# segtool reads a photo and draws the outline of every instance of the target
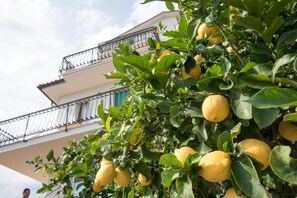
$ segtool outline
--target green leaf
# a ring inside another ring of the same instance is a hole
[[[243,0],[243,4],[245,8],[245,9],[249,14],[250,15],[255,16],[253,17],[257,17],[259,18],[261,16],[264,9],[264,6],[266,2],[265,0],[259,0],[255,1],[253,0]]]
[[[270,108],[264,109],[253,108],[253,117],[257,125],[258,125],[259,129],[262,129],[271,125],[276,119],[279,114],[279,110],[274,108]]]
[[[271,7],[270,7],[268,11],[264,17],[264,19],[268,26],[270,26],[282,11],[283,11],[287,4],[291,2],[293,0],[282,0],[276,3]]]
[[[168,55],[163,57],[157,65],[155,69],[155,72],[156,74],[163,71],[174,63],[181,58],[182,58],[182,56],[178,54],[171,54],[173,55]]]
[[[179,170],[165,170],[161,173],[162,185],[166,187],[170,187],[171,184],[173,180],[177,178],[179,175]]]
[[[204,154],[209,153],[212,149],[209,147],[203,142],[201,142],[201,145],[200,143],[197,149],[197,152],[203,155]]]
[[[272,87],[268,87],[261,90],[250,98],[249,101],[254,107],[261,109],[274,108],[278,107],[291,106],[297,106],[297,92],[291,89],[286,88]]]
[[[272,56],[272,52],[269,46],[265,43],[258,43],[254,44],[250,44],[248,47],[248,50],[250,54],[252,62],[253,61],[259,63],[265,63],[269,62]]]
[[[237,137],[237,135],[239,135],[241,131],[241,127],[242,125],[240,122],[234,126],[231,130],[231,135],[232,139]]]
[[[289,113],[291,114],[286,114],[283,119],[285,121],[297,122],[297,113]]]
[[[231,109],[232,107],[233,111],[236,115],[238,117],[242,119],[247,119],[247,120],[252,118],[252,105],[246,101],[250,98],[249,97],[246,93],[241,93],[237,92],[232,96],[230,104],[231,104]]]
[[[176,185],[172,185],[171,187],[170,194],[170,198],[182,198],[178,193],[176,187]]]
[[[136,163],[134,167],[135,167],[135,170],[145,176],[148,180],[152,178],[152,176],[150,172],[150,170],[147,164],[142,161],[138,161],[140,162]]]
[[[248,157],[244,155],[242,158],[238,159],[234,159],[232,160],[231,171],[233,177],[236,183],[241,190],[247,195],[254,198],[268,198],[268,196],[266,192],[264,187],[262,186],[258,177],[257,172],[252,162]]]
[[[224,58],[224,60],[223,58],[220,64],[221,66],[221,74],[226,75],[224,74],[228,74],[231,68],[231,63],[228,59]]]
[[[215,78],[206,78],[208,79],[203,79],[199,80],[197,84],[198,84],[198,88],[199,88],[204,91],[212,93],[223,94],[228,94],[228,92],[219,88],[221,84],[225,84],[225,81],[221,79]]]
[[[278,17],[278,18],[274,20],[271,26],[263,31],[261,35],[261,36],[266,43],[270,43],[276,31],[283,25],[285,21],[284,21],[283,17]]]
[[[106,119],[106,117],[104,113],[104,106],[103,101],[102,104],[101,102],[99,106],[98,104],[97,110],[97,114],[101,119],[103,121],[103,125],[105,123]]]
[[[198,117],[202,118],[203,117],[201,109],[200,109],[196,107],[191,106],[187,108],[186,108],[184,112],[184,114],[189,116],[192,117]]]
[[[189,23],[187,29],[188,36],[191,40],[195,38],[196,37],[198,28],[201,21],[201,18],[193,18]]]
[[[275,79],[275,76],[280,67],[290,63],[295,59],[296,55],[294,54],[287,54],[285,55],[281,58],[276,60],[273,66],[272,73],[272,80],[274,83]]]
[[[166,1],[166,3],[165,3],[167,8],[171,11],[174,11],[175,9],[175,8],[172,2],[170,1]]]
[[[113,54],[113,64],[117,71],[124,73],[126,72],[126,70],[125,66],[121,60],[119,60],[116,54]]]
[[[50,150],[47,155],[46,157],[48,161],[51,161],[53,159],[54,155],[54,151],[52,150]]]
[[[165,154],[161,156],[159,163],[160,164],[167,166],[172,167],[182,168],[182,164],[180,162],[176,157],[175,155],[169,154]]]
[[[169,39],[165,41],[162,41],[162,45],[169,47],[175,47],[180,48],[186,50],[187,48],[187,46],[182,39]],[[180,26],[179,28],[181,28]]]
[[[287,32],[285,32],[282,34],[281,35],[278,39],[277,44],[277,49],[283,42],[287,42],[288,46],[289,45],[296,41],[297,37],[297,29],[293,29],[295,30],[291,30]]]
[[[220,1],[228,5],[232,5],[233,6],[241,9],[245,9],[244,5],[242,1],[234,0],[222,0]]]
[[[276,175],[280,178],[285,181],[293,184],[297,184],[297,159],[290,157],[291,149],[289,146],[278,146],[274,147],[270,155],[270,164],[271,168]]]
[[[142,152],[145,158],[153,160],[158,161],[162,155],[162,153],[158,152],[153,152],[151,151],[147,148],[145,143],[141,145],[142,147]]]
[[[129,64],[135,68],[139,70],[144,72],[151,73],[152,67],[151,69],[151,65],[148,60],[143,57],[143,56],[132,55],[130,56],[121,56],[120,59],[125,62]]]
[[[197,79],[193,78],[189,78],[187,79],[178,81],[172,89],[172,92],[176,92],[179,88],[191,87],[196,85],[198,81]]]
[[[228,153],[233,153],[234,151],[234,143],[230,132],[228,131],[223,131],[225,132],[221,133],[217,139],[217,145],[218,149],[224,151]]]
[[[194,164],[196,164],[201,160],[202,156],[200,153],[193,153],[195,154],[190,154],[186,159],[185,164],[184,162],[184,167],[186,167],[186,168]]]
[[[128,78],[125,74],[117,72],[113,73],[105,75],[104,76],[108,79],[128,79]]]
[[[263,27],[260,19],[257,18],[252,16],[247,16],[243,17],[239,16],[235,18],[235,23],[248,29],[252,29],[258,32],[259,33],[261,33],[263,31]]]
[[[179,195],[183,198],[194,198],[193,190],[192,187],[192,183],[190,179],[191,178],[189,178],[185,176],[181,178],[179,178],[177,179],[176,184],[176,188]]]
[[[111,117],[116,118],[122,119],[121,118],[123,117],[122,114],[121,110],[117,107],[113,106],[109,108],[108,111]]]
[[[165,100],[161,102],[158,104],[158,107],[161,113],[169,113],[170,111],[170,107],[174,105],[173,103],[167,100]]]
[[[240,83],[241,83],[246,86],[256,89],[261,89],[266,87],[271,86],[273,85],[270,78],[266,76],[257,74],[249,74],[241,76],[239,78]]]
[[[179,30],[183,36],[187,36],[187,25],[188,23],[185,15],[182,15],[180,19],[179,26]]]

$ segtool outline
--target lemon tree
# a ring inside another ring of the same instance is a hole
[[[297,112],[297,4],[296,0],[255,0],[162,0],[170,10],[178,8],[181,16],[177,30],[167,31],[161,23],[159,29],[167,39],[163,41],[148,38],[149,52],[141,55],[127,44],[120,44],[113,54],[113,61],[116,71],[105,76],[109,79],[119,79],[119,85],[129,87],[130,95],[126,98],[121,107],[115,107],[105,110],[102,104],[98,106],[98,115],[101,120],[102,128],[78,142],[70,142],[69,148],[64,148],[64,154],[58,157],[50,150],[46,162],[39,157],[27,162],[35,165],[37,171],[52,175],[50,184],[42,187],[38,192],[42,193],[57,189],[67,197],[71,197],[74,190],[69,180],[74,178],[80,180],[80,197],[184,197],[188,198],[197,197],[295,197],[297,193],[297,146],[296,142]],[[155,0],[144,0],[148,3]]]

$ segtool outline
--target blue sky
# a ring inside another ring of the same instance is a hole
[[[0,0],[0,102],[0,120],[5,120],[17,116],[25,114],[45,108],[50,107],[50,102],[35,86],[57,79],[58,79],[59,69],[63,56],[85,49],[93,47],[101,42],[112,38],[166,9],[164,3],[152,3],[144,5],[139,4],[143,1],[133,0],[110,0],[108,1],[98,0]],[[6,198],[16,198],[21,197],[22,190],[26,187],[32,188],[31,198],[42,197],[34,192],[41,186],[41,184],[25,176],[0,165],[0,176],[1,196],[5,195]]]

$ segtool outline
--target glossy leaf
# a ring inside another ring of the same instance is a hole
[[[247,94],[243,93],[235,93],[232,97],[230,103],[234,113],[236,114],[236,116],[242,119],[251,119],[252,117],[252,105],[246,101],[250,98],[249,97]]]
[[[190,179],[188,177],[184,176],[185,177],[179,178],[177,179],[176,184],[176,188],[179,195],[184,198],[194,198],[194,196],[192,188],[192,183]]]
[[[170,66],[182,57],[181,55],[175,54],[171,54],[173,55],[164,56],[157,65],[155,69],[155,73],[157,73],[162,72],[162,71]]]
[[[253,117],[255,121],[259,128],[260,129],[262,129],[271,125],[277,118],[279,114],[279,110],[275,108],[271,108],[263,109],[253,108]]]
[[[291,114],[286,114],[283,119],[285,121],[297,122],[297,113],[289,113]]]
[[[179,171],[177,170],[164,170],[161,174],[162,181],[162,185],[164,185],[166,187],[170,187],[171,184],[173,180],[179,176]]]
[[[224,152],[228,152],[233,153],[234,149],[234,145],[232,137],[230,132],[228,131],[223,131],[225,132],[221,133],[217,139],[217,145],[218,149],[224,151]]]
[[[159,161],[159,165],[160,164],[171,167],[175,167],[182,168],[182,164],[180,162],[176,157],[177,156],[169,154],[165,154],[163,155],[162,155]]]
[[[296,55],[294,54],[287,54],[285,55],[281,58],[275,61],[274,66],[273,64],[272,77],[272,81],[274,82],[276,74],[280,67],[290,63],[293,61]]]
[[[249,102],[255,107],[261,109],[274,108],[278,107],[291,106],[297,106],[297,92],[291,89],[286,88],[272,87],[268,87],[261,90],[250,98]]]
[[[53,159],[54,155],[54,151],[52,150],[50,150],[47,155],[46,157],[48,161],[51,161]]]
[[[243,156],[242,158],[238,159],[233,159],[232,163],[231,168],[232,175],[238,187],[247,195],[254,198],[268,198],[268,196],[266,192],[264,187],[261,184],[255,168],[252,162],[247,156]]]
[[[291,149],[289,146],[277,146],[273,148],[273,149],[270,156],[270,164],[271,168],[275,174],[283,180],[290,183],[297,184],[297,159],[290,157]]]
[[[244,85],[255,89],[261,89],[266,87],[271,86],[273,85],[270,78],[266,76],[262,75],[254,74],[248,74],[239,77],[239,81]]]
[[[141,71],[151,73],[152,67],[151,69],[151,65],[148,60],[141,56],[133,55],[129,56],[121,56],[120,59],[129,64],[135,68]]]

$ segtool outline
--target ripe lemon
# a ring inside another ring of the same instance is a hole
[[[228,101],[224,96],[220,95],[209,95],[204,101],[202,105],[202,113],[205,119],[211,122],[220,122],[227,118],[229,113],[229,105]]]
[[[157,59],[158,62],[165,56],[173,54],[173,52],[169,50],[166,49],[163,51],[162,52]]]
[[[279,128],[279,132],[282,137],[290,141],[297,141],[297,126],[294,125],[287,121],[282,121],[281,123],[280,121]]]
[[[140,173],[138,175],[138,180],[142,186],[146,186],[150,185],[152,181],[151,180],[147,180],[147,178],[143,175]]]
[[[201,67],[199,63],[201,62],[202,58],[202,56],[200,55],[196,55],[194,58],[194,59],[196,62],[196,63],[195,67],[191,68],[190,72],[188,73],[185,71],[185,67],[183,67],[182,71],[182,75],[183,79],[187,79],[191,77],[192,78],[199,79],[201,74]]]
[[[116,175],[116,173],[114,167],[110,165],[106,165],[106,166],[101,167],[97,173],[96,176],[96,180],[98,180],[102,186],[103,186],[107,185],[113,181]]]
[[[101,167],[103,167],[109,165],[113,166],[113,162],[105,159],[106,158],[102,158],[101,163]]]
[[[93,191],[96,192],[100,192],[104,189],[103,188],[100,183],[99,181],[95,180],[93,184]]]
[[[226,198],[244,198],[244,196],[238,196],[235,191],[234,188],[229,188],[226,192],[225,196],[223,197]]]
[[[196,40],[200,40],[205,38],[206,37],[206,33],[207,29],[206,23],[202,23],[199,27],[198,30],[198,34],[196,38]]]
[[[245,154],[261,163],[263,166],[262,170],[266,169],[269,165],[269,158],[271,151],[271,149],[268,144],[260,140],[254,139],[245,139],[239,143],[241,146]]]
[[[218,37],[210,38],[208,41],[207,46],[212,46],[223,41],[222,37],[220,36]]]
[[[118,167],[115,169],[116,173],[116,178],[115,176],[114,180],[118,185],[123,186],[128,186],[131,180],[131,176],[130,172],[126,169],[121,169]]]
[[[204,155],[201,159],[199,163],[199,165],[202,169],[201,168],[200,174],[204,179],[210,182],[220,182],[230,178],[231,172],[231,159],[229,155],[222,151],[214,151]]]
[[[182,165],[183,167],[184,165],[184,164],[187,158],[190,154],[192,154],[196,153],[196,151],[189,147],[182,147],[178,149],[175,149],[174,151],[174,155],[175,155]]]

